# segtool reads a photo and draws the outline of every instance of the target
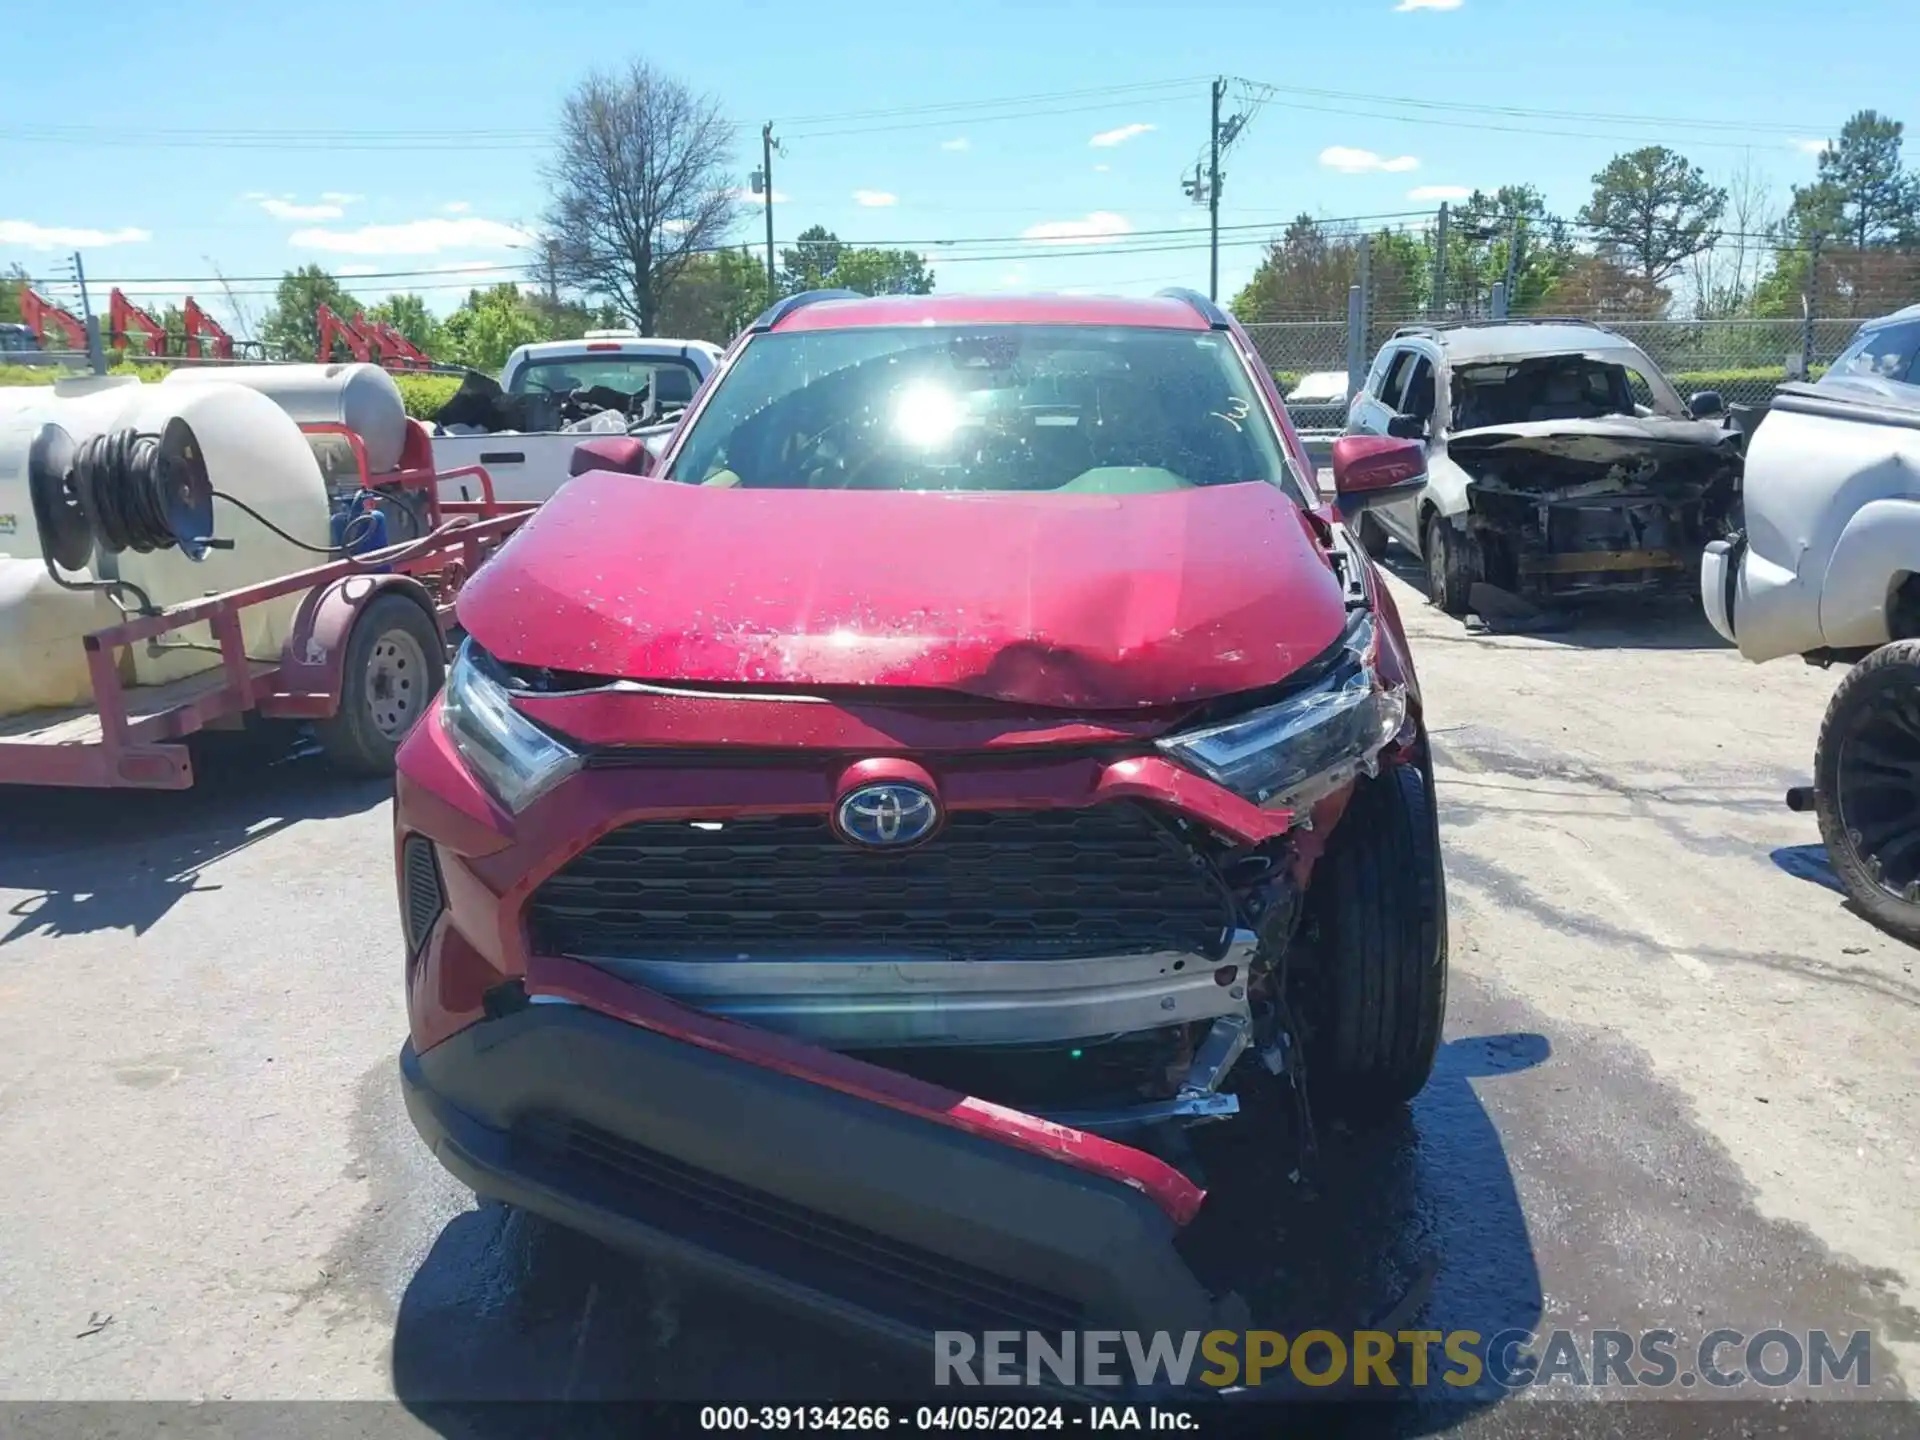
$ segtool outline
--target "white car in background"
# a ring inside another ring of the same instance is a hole
[[[498,500],[545,501],[569,478],[574,447],[594,435],[633,434],[655,450],[720,360],[721,348],[704,341],[646,337],[630,331],[596,331],[579,340],[543,342],[519,347],[510,354],[498,380],[506,410],[531,417],[532,429],[437,426],[432,445],[436,469],[444,471],[480,464],[488,471]],[[585,397],[603,393],[627,398],[625,403],[581,420],[593,406]],[[468,480],[448,483],[446,498],[478,498],[477,485]]]
[[[1798,654],[1814,664],[1852,663],[1830,703],[1815,750],[1815,785],[1789,792],[1792,808],[1815,811],[1835,874],[1860,909],[1888,932],[1920,943],[1920,304],[1867,323],[1819,382],[1783,386],[1757,424],[1747,448],[1744,532],[1708,547],[1700,565],[1702,600],[1714,628],[1755,663]]]
[[[1466,615],[1476,584],[1547,600],[1597,592],[1689,588],[1704,544],[1727,533],[1740,493],[1739,433],[1726,427],[1721,397],[1706,391],[1684,403],[1654,362],[1628,339],[1589,321],[1540,319],[1413,326],[1398,330],[1382,348],[1349,412],[1347,432],[1417,439],[1426,447],[1427,483],[1407,497],[1363,514],[1359,536],[1376,559],[1396,539],[1424,560],[1431,601],[1449,614]]]

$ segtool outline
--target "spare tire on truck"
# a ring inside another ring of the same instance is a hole
[[[1815,753],[1814,808],[1832,869],[1849,897],[1878,928],[1909,942],[1920,943],[1920,640],[1900,640],[1881,647],[1851,669],[1838,686],[1825,715]]]

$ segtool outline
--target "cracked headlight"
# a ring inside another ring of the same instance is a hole
[[[1375,623],[1371,613],[1361,613],[1351,622],[1343,641],[1343,653],[1328,676],[1285,699],[1226,721],[1164,737],[1155,743],[1167,756],[1251,801],[1270,808],[1304,809],[1364,772],[1371,773],[1381,750],[1400,732],[1407,716],[1405,687],[1384,685],[1375,666]]]
[[[555,737],[516,711],[486,655],[469,639],[463,642],[446,679],[441,714],[443,728],[471,772],[499,802],[516,815],[580,767],[581,757]]]

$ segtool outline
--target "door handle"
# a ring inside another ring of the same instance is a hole
[[[497,451],[495,452],[482,452],[479,457],[479,463],[483,465],[500,464],[523,464],[527,460],[524,451]]]

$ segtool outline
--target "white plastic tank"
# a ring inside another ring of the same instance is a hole
[[[193,429],[214,487],[243,501],[289,535],[323,550],[329,543],[330,508],[318,464],[293,419],[265,395],[240,385],[134,385],[79,394],[46,394],[43,405],[0,408],[0,518],[0,542],[0,655],[18,651],[21,661],[0,664],[0,716],[49,705],[86,703],[91,694],[79,639],[119,617],[95,595],[65,591],[47,577],[25,472],[28,448],[43,425],[57,423],[78,443],[93,435],[128,427],[156,435],[177,415]],[[196,563],[176,548],[95,558],[92,570],[70,573],[72,579],[103,578],[102,571],[141,587],[157,607],[172,606],[325,563],[327,556],[288,542],[226,500],[215,499],[213,534],[234,541],[234,549],[210,551]],[[159,651],[142,643],[121,659],[122,679],[140,685],[165,684],[220,664],[210,627],[203,623],[162,636]],[[247,654],[261,661],[277,661],[302,596],[294,593],[240,612]],[[68,652],[78,661],[44,664],[34,657]]]
[[[360,437],[366,449],[369,469],[375,474],[391,472],[398,467],[408,429],[404,400],[393,378],[379,366],[362,363],[177,368],[161,383],[167,387],[236,383],[268,396],[298,423],[327,423],[343,425]]]

